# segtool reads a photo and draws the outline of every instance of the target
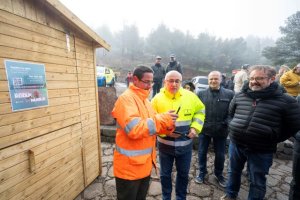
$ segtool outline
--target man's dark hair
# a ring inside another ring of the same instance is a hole
[[[252,71],[257,70],[266,72],[268,77],[270,78],[276,75],[276,71],[274,67],[266,65],[254,65],[250,67],[248,71],[249,75]]]
[[[150,68],[146,66],[138,66],[134,69],[133,74],[133,76],[136,76],[140,81],[143,77],[144,73],[153,73],[153,70]]]

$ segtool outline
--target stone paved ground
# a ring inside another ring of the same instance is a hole
[[[114,179],[112,167],[112,156],[114,145],[110,143],[106,143],[102,142],[102,175],[95,179],[93,183],[88,186],[75,200],[109,200],[116,199],[115,181]],[[212,175],[214,155],[210,151],[208,157],[208,176],[205,184],[196,184],[193,179],[198,173],[197,152],[194,151],[189,177],[188,193],[187,198],[189,200],[218,200],[224,193],[224,189],[218,186]],[[291,180],[292,164],[292,160],[283,160],[275,158],[269,174],[267,178],[267,189],[266,200],[288,200],[289,184]],[[147,200],[161,200],[161,186],[159,180],[152,178],[150,188],[148,193]],[[248,189],[248,182],[245,176],[243,176],[241,189],[239,193],[239,199],[243,200],[247,199]],[[225,168],[227,168],[228,163],[228,159],[226,158]],[[174,169],[173,178],[177,175]],[[172,198],[174,200],[174,193]]]

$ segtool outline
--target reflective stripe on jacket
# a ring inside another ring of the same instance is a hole
[[[187,135],[191,127],[195,128],[198,134],[201,132],[204,123],[205,115],[205,106],[198,97],[194,93],[184,89],[180,88],[178,92],[174,95],[170,93],[164,88],[162,88],[159,93],[152,99],[151,103],[154,108],[158,113],[162,113],[171,110],[176,110],[181,107],[178,114],[178,118],[175,124],[176,126],[175,131],[183,133]],[[176,147],[180,148],[186,146],[191,146],[192,141],[193,140],[185,136],[182,136],[176,139],[167,136],[167,134],[160,134],[158,141],[163,144],[170,146],[171,148]]]
[[[116,145],[114,153],[114,174],[116,177],[128,180],[135,180],[147,177],[151,174],[152,165],[156,163],[156,153],[155,149],[156,139],[156,132],[166,132],[168,128],[174,126],[171,117],[166,114],[156,114],[148,99],[149,91],[138,88],[132,84],[118,99],[112,112],[113,117],[116,118],[118,124],[116,136]]]

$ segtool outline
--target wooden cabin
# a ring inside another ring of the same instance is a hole
[[[0,0],[0,7],[0,196],[0,200],[13,199],[73,199],[101,173],[101,151],[99,119],[98,96],[96,81],[96,67],[95,52],[96,48],[110,49],[109,45],[57,0]]]

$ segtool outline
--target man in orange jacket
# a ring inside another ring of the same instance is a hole
[[[174,123],[178,116],[173,110],[159,114],[157,114],[152,107],[148,99],[149,94],[153,83],[153,72],[150,67],[140,66],[133,71],[133,82],[125,92],[121,95],[119,97],[112,112],[113,117],[116,118],[118,125],[116,136],[116,143],[114,153],[114,173],[116,181],[117,197],[118,200],[141,200],[146,199],[147,192],[149,187],[150,177],[152,166],[156,167],[156,134],[165,133],[169,133],[171,134],[175,127]]]

